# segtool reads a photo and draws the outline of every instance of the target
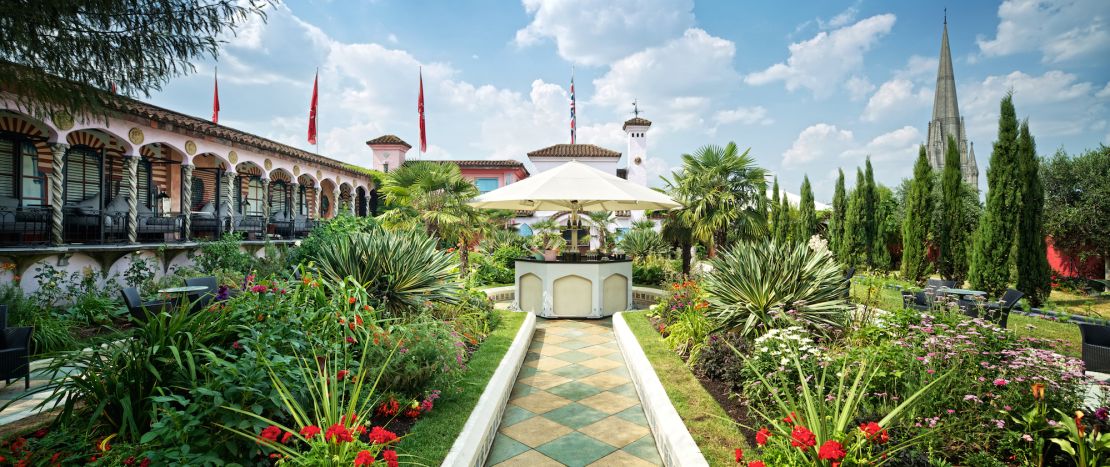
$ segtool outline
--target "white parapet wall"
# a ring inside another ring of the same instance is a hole
[[[480,467],[485,464],[518,372],[526,356],[536,325],[536,315],[528,313],[513,342],[495,371],[466,422],[459,436],[454,442],[442,464],[445,467]]]
[[[623,355],[652,432],[661,458],[667,467],[701,467],[709,465],[670,400],[662,384],[636,338],[624,319],[623,313],[616,313],[613,317],[613,330],[619,347]]]

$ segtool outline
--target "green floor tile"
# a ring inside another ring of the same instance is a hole
[[[574,403],[551,411],[543,414],[543,417],[571,428],[578,429],[586,426],[606,418],[608,414],[577,403]]]
[[[485,465],[490,466],[494,465],[509,459],[529,450],[529,447],[503,434],[498,434],[495,438]]]
[[[614,447],[578,432],[574,432],[535,448],[541,453],[569,467],[583,467],[615,451]]]
[[[644,426],[648,426],[648,421],[643,411],[642,406],[636,405],[616,414],[616,416],[630,422]]]
[[[602,389],[596,387],[588,384],[577,381],[573,381],[548,389],[548,392],[555,394],[573,401],[577,401],[594,395],[602,392]]]
[[[516,382],[510,394],[510,398],[514,398],[527,395],[537,391],[537,389],[524,383]]]
[[[630,374],[626,368],[622,366],[623,367],[619,367],[603,372],[606,374],[619,377],[624,378],[631,380]]]
[[[581,341],[569,340],[569,341],[558,344],[558,346],[568,349],[574,350],[581,349],[592,345]]]
[[[535,414],[521,407],[513,405],[508,405],[503,414],[500,427],[508,427],[535,416]]]
[[[597,373],[599,370],[576,364],[572,364],[550,371],[550,373],[573,379],[578,379]]]
[[[631,398],[638,398],[638,394],[635,387],[632,382],[610,389],[609,391]]]
[[[522,366],[518,372],[517,379],[521,379],[535,375],[538,371],[538,369],[534,367],[528,366]]]
[[[577,351],[571,351],[552,356],[555,358],[573,363],[577,363],[595,358],[596,356],[584,353]]]
[[[662,463],[652,435],[649,434],[640,439],[625,446],[622,450],[646,461],[658,465],[662,465]]]

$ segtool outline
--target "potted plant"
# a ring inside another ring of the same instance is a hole
[[[560,251],[565,245],[565,240],[562,236],[559,226],[551,218],[532,224],[533,232],[533,243],[536,249],[542,252],[545,261],[555,261]]]

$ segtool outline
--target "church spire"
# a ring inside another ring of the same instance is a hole
[[[946,123],[959,120],[959,114],[954,75],[948,36],[946,17],[942,37],[935,94],[933,113],[933,121],[941,119]]]
[[[945,10],[944,20],[932,117],[928,127],[928,138],[926,144],[929,162],[934,169],[941,169],[944,165],[947,140],[950,137],[956,141],[961,157],[961,170],[964,181],[977,187],[978,169],[970,143],[967,139],[963,120],[960,116],[947,26],[947,15]]]

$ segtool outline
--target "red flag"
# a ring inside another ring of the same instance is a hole
[[[314,78],[314,83],[310,107],[308,127],[308,142],[311,144],[317,144],[317,128],[316,123],[317,117],[318,95],[318,71],[315,80]]]
[[[213,123],[218,123],[218,116],[220,109],[219,97],[218,92],[218,71],[215,75],[214,88],[213,113],[212,118]]]
[[[422,79],[422,69],[420,72],[418,105],[419,122],[420,138],[420,149],[421,153],[426,152],[427,145],[426,138],[426,132],[424,110],[424,97]]]

